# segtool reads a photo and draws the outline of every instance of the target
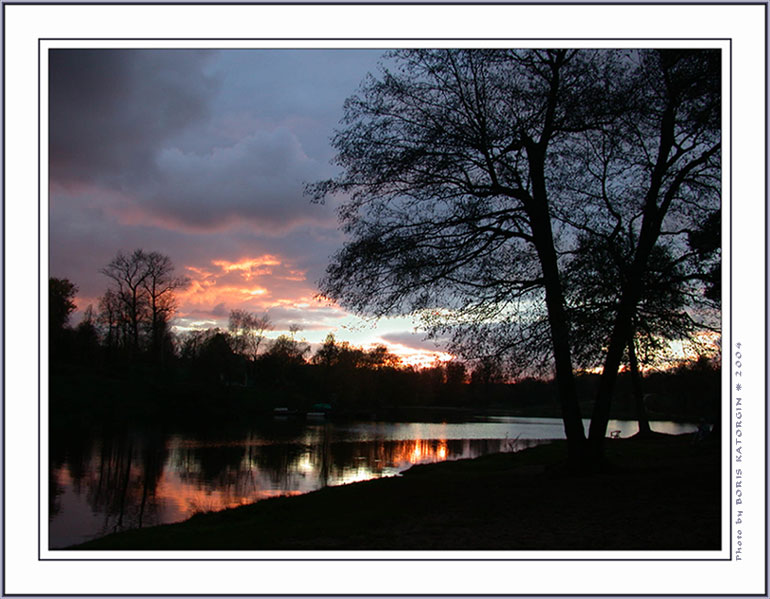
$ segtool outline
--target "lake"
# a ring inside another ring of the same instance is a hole
[[[315,422],[300,420],[272,420],[234,431],[211,433],[171,433],[162,431],[116,432],[89,439],[81,435],[51,439],[49,479],[49,548],[61,548],[124,529],[181,521],[197,513],[244,505],[271,497],[306,493],[330,485],[338,485],[398,474],[416,464],[477,457],[488,453],[516,451],[565,437],[560,419],[503,417],[490,417],[467,423]],[[671,435],[697,431],[697,425],[652,421],[653,430]],[[636,422],[612,420],[607,428],[625,438],[637,432]]]

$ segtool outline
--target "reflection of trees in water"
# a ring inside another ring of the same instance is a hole
[[[321,487],[392,474],[413,464],[473,457],[493,452],[517,450],[538,442],[502,439],[446,440],[441,439],[405,440],[340,441],[331,423],[306,429],[301,435],[279,435],[269,440],[251,432],[230,440],[182,436],[169,438],[160,431],[137,434],[115,433],[98,441],[79,439],[52,442],[49,500],[50,517],[75,517],[60,511],[60,496],[67,485],[86,501],[94,514],[99,514],[103,520],[94,534],[106,534],[116,530],[162,523],[180,516],[172,505],[187,505],[193,512],[224,508],[282,493],[306,492]],[[158,487],[163,477],[165,482],[159,492]]]
[[[291,490],[288,484],[295,474],[303,477],[305,470],[299,466],[303,463],[303,457],[307,455],[308,448],[304,445],[294,443],[280,444],[250,447],[250,464],[267,476],[272,487],[284,490]]]
[[[59,513],[61,506],[60,500],[66,488],[62,483],[63,477],[69,477],[72,486],[76,493],[81,494],[83,481],[92,469],[92,457],[93,441],[83,434],[67,434],[61,430],[51,429],[49,441],[49,520]]]
[[[381,475],[385,470],[402,469],[413,464],[442,461],[463,458],[476,457],[483,454],[508,450],[503,439],[456,440],[428,439],[426,440],[403,440],[391,441],[385,440],[351,443],[333,443],[329,449],[331,453],[330,458],[334,468],[334,478],[344,479],[346,474],[352,470],[369,470],[373,476]]]
[[[103,514],[102,534],[114,531],[158,522],[158,503],[155,496],[158,482],[163,472],[163,466],[166,458],[165,439],[160,432],[148,432],[140,435],[119,433],[105,436],[100,440],[71,440],[57,446],[58,460],[52,459],[56,481],[52,488],[54,492],[62,487],[60,480],[65,467],[69,474],[73,491],[78,495],[84,495],[93,512]],[[57,513],[52,509],[51,515]]]
[[[57,467],[51,464],[48,475],[49,505],[49,520],[58,514],[61,508],[61,503],[60,498],[64,491],[63,485],[59,484],[59,477],[61,474],[61,467]]]
[[[142,475],[142,491],[138,519],[138,526],[142,527],[145,515],[156,516],[158,509],[158,503],[156,499],[156,493],[158,482],[163,474],[165,462],[167,457],[166,436],[158,431],[154,431],[149,438],[146,435],[143,450],[140,454]]]
[[[222,502],[236,504],[247,499],[259,499],[274,490],[289,492],[321,487],[363,477],[367,478],[391,474],[412,464],[477,456],[487,453],[513,450],[505,440],[495,439],[463,440],[387,440],[344,442],[334,440],[334,428],[330,425],[323,425],[302,436],[300,442],[296,437],[268,443],[249,435],[241,442],[222,444],[200,442],[182,443],[174,449],[169,465],[182,482],[207,491],[220,493]],[[209,508],[225,507],[213,505]]]
[[[191,494],[192,499],[188,499],[194,511],[204,511],[215,510],[241,503],[249,498],[255,498],[261,486],[249,464],[253,462],[255,448],[246,440],[233,443],[202,443],[187,447],[179,447],[174,450],[168,465],[183,483],[194,489],[203,491],[206,499],[201,499],[199,494]]]

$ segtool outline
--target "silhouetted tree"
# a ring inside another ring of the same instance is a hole
[[[255,362],[258,356],[260,346],[265,338],[265,332],[272,329],[272,325],[269,316],[265,314],[261,316],[243,310],[237,309],[231,311],[229,318],[229,330],[232,336],[232,342],[235,351],[243,355],[252,362]]]
[[[343,175],[309,188],[317,200],[339,191],[350,198],[340,211],[343,228],[350,238],[328,269],[321,291],[355,311],[377,315],[410,312],[425,313],[436,330],[444,323],[457,324],[455,342],[461,350],[476,345],[479,329],[492,324],[496,332],[495,358],[526,346],[530,335],[521,311],[541,304],[546,313],[566,434],[572,459],[582,457],[585,437],[574,384],[570,344],[549,184],[561,175],[560,155],[573,134],[601,126],[627,102],[617,51],[540,50],[403,50],[389,56],[397,66],[365,81],[360,92],[346,102],[343,126],[333,140]]]
[[[305,357],[310,350],[310,346],[306,343],[298,340],[292,335],[281,335],[273,340],[267,353],[272,357],[278,357],[288,363],[293,363],[298,364],[304,362]]]
[[[582,235],[566,271],[568,309],[573,329],[573,345],[576,364],[584,369],[592,369],[600,366],[605,356],[613,323],[619,308],[621,292],[632,257],[633,241],[620,236],[611,240],[597,235]],[[696,332],[707,327],[706,323],[697,321],[691,314],[691,310],[705,307],[697,298],[697,290],[689,290],[691,279],[684,270],[683,260],[675,260],[666,246],[655,246],[651,253],[642,286],[642,293],[637,304],[626,343],[625,354],[630,372],[639,425],[640,435],[647,435],[651,432],[643,400],[642,377],[639,363],[651,361],[672,340],[691,340]]]
[[[186,331],[180,335],[178,339],[179,345],[179,352],[180,356],[183,360],[191,362],[198,359],[205,343],[215,335],[222,332],[216,327],[211,329],[198,329],[190,331]]]
[[[200,369],[200,374],[210,382],[227,384],[233,381],[236,368],[236,356],[230,347],[229,338],[226,332],[215,329],[210,331],[201,345],[195,363],[196,368]]]
[[[721,214],[720,210],[714,210],[699,227],[687,232],[689,246],[695,253],[700,263],[700,279],[706,286],[704,295],[707,299],[718,303],[721,299]]]
[[[337,364],[341,350],[337,343],[333,333],[329,333],[321,346],[316,352],[310,361],[314,364],[328,368]]]
[[[382,345],[376,345],[365,353],[364,360],[366,367],[371,369],[394,368],[400,365],[401,361],[399,357],[388,350],[386,346]]]
[[[143,250],[137,249],[129,256],[120,251],[100,272],[110,278],[116,286],[112,291],[113,295],[118,301],[128,327],[128,339],[130,353],[139,351],[141,324],[146,321],[148,310],[148,300],[144,284],[149,275],[146,265],[146,255]]]
[[[129,341],[129,324],[122,306],[122,302],[117,293],[109,288],[99,300],[99,312],[97,321],[102,328],[102,336],[104,346],[108,354],[112,355],[117,351],[128,347]]]
[[[119,251],[116,256],[101,272],[112,280],[113,285],[100,300],[100,320],[106,329],[105,340],[108,347],[119,347],[127,351],[129,356],[134,356],[140,351],[146,349],[157,363],[161,363],[163,355],[171,349],[169,322],[176,308],[174,292],[187,284],[187,278],[174,277],[174,267],[169,257],[156,252],[147,252],[137,248],[130,256]]]
[[[78,289],[72,282],[67,279],[49,278],[49,351],[52,359],[56,360],[64,356],[68,335],[68,325],[70,316],[76,308],[74,300]]]
[[[643,287],[656,245],[665,240],[667,246],[684,245],[692,223],[706,220],[707,215],[719,207],[720,190],[721,104],[721,54],[715,50],[663,50],[639,53],[637,104],[617,121],[613,134],[621,134],[620,151],[614,153],[609,166],[620,171],[615,186],[626,193],[606,193],[594,185],[589,188],[595,192],[594,207],[602,203],[606,221],[612,222],[611,231],[625,225],[633,230],[633,250],[625,275],[620,281],[620,295],[605,358],[589,433],[594,455],[600,455],[602,451],[617,374],[634,327],[634,321],[643,293]],[[593,216],[587,222],[594,230],[599,227]],[[597,181],[607,181],[606,177],[598,176]]]
[[[74,301],[78,288],[72,282],[67,279],[49,278],[49,323],[50,331],[58,331],[63,329],[67,326],[71,313],[76,309],[76,305]]]
[[[174,276],[174,266],[169,257],[156,252],[145,253],[143,259],[147,275],[144,279],[143,286],[146,293],[149,312],[149,320],[147,324],[149,331],[151,354],[158,360],[162,359],[164,349],[169,331],[168,323],[176,308],[174,291],[183,288],[188,285],[189,279]]]

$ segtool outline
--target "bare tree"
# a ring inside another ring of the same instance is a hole
[[[146,274],[143,284],[147,297],[147,302],[149,310],[149,330],[151,350],[154,356],[160,356],[164,338],[167,333],[168,323],[176,308],[174,291],[186,287],[189,283],[189,279],[174,276],[174,265],[169,257],[157,252],[151,252],[144,255]]]
[[[658,245],[652,250],[641,287],[642,291],[631,321],[624,356],[630,371],[641,436],[651,434],[643,398],[641,363],[648,363],[661,354],[670,341],[692,341],[698,332],[710,330],[710,319],[715,309],[714,303],[703,296],[699,272],[687,272],[687,254],[674,259],[668,247]],[[592,369],[602,366],[621,298],[622,281],[627,277],[633,249],[633,239],[619,240],[613,245],[599,235],[581,237],[571,260],[565,269],[568,309],[572,327],[573,353],[576,365],[585,369]]]
[[[602,125],[624,106],[625,79],[619,75],[619,55],[610,51],[538,50],[408,50],[390,55],[396,67],[366,81],[358,94],[347,101],[343,129],[333,138],[342,175],[309,188],[318,200],[336,191],[349,195],[339,214],[350,239],[335,257],[321,286],[324,294],[359,312],[376,315],[412,312],[426,314],[434,329],[447,322],[457,325],[459,346],[475,345],[480,328],[492,326],[497,356],[526,345],[531,328],[521,324],[522,311],[540,305],[547,317],[550,350],[554,363],[570,458],[582,460],[585,437],[573,376],[569,329],[559,268],[559,231],[554,229],[549,181],[561,175],[559,157],[570,136]]]
[[[229,318],[229,330],[232,336],[234,347],[237,353],[244,355],[253,362],[257,360],[259,352],[260,346],[264,340],[266,331],[271,330],[272,326],[271,320],[266,313],[260,316],[244,310],[237,309],[231,311]]]
[[[620,173],[615,184],[624,191],[622,204],[614,201],[611,193],[596,194],[604,204],[604,213],[613,225],[609,230],[629,229],[633,242],[627,267],[619,283],[620,292],[589,432],[594,455],[601,455],[609,416],[613,390],[623,355],[633,334],[634,323],[644,292],[644,284],[657,246],[663,244],[673,251],[686,248],[686,240],[695,223],[703,222],[719,207],[721,176],[720,159],[721,135],[721,54],[713,50],[664,50],[638,53],[638,104],[623,115],[615,125],[622,136],[622,151],[615,154],[611,163]],[[591,227],[597,228],[595,218]]]
[[[109,351],[113,351],[116,349],[125,345],[128,335],[122,307],[122,302],[118,296],[112,289],[108,289],[99,300],[99,308],[98,321],[102,329],[104,344]]]
[[[113,292],[120,301],[129,326],[130,350],[134,352],[138,351],[140,343],[140,325],[145,320],[148,308],[144,284],[148,274],[146,267],[146,255],[141,249],[137,249],[131,255],[127,255],[120,251],[112,261],[104,268],[100,272],[108,277],[115,283],[116,287]]]
[[[140,248],[128,256],[120,250],[116,256],[101,272],[112,280],[113,285],[105,294],[100,303],[102,318],[108,328],[108,338],[114,333],[121,332],[121,341],[131,354],[135,354],[146,346],[158,359],[168,330],[168,323],[176,307],[174,292],[188,284],[186,279],[174,277],[174,267],[169,257],[156,252],[147,253]],[[145,342],[144,333],[148,336]]]

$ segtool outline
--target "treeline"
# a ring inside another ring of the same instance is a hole
[[[306,341],[297,337],[301,327],[292,324],[287,333],[269,339],[267,333],[274,328],[268,316],[235,309],[230,314],[228,327],[174,333],[170,323],[176,309],[176,291],[184,288],[189,281],[174,275],[174,265],[167,256],[138,249],[129,254],[120,252],[100,271],[107,277],[108,287],[96,304],[87,306],[79,323],[73,326],[69,319],[76,309],[77,285],[68,279],[49,279],[49,347],[52,404],[72,413],[88,412],[94,416],[129,412],[178,415],[179,410],[203,415],[269,411],[276,407],[305,411],[318,403],[328,404],[338,414],[366,414],[406,406],[443,406],[470,407],[506,403],[509,395],[500,365],[484,360],[472,368],[458,360],[425,368],[409,367],[383,345],[367,349],[337,341],[331,333],[314,353]]]
[[[96,309],[88,305],[79,324],[70,326],[78,288],[70,279],[49,279],[49,317],[52,408],[66,420],[81,413],[93,418],[135,414],[200,419],[214,415],[235,418],[242,414],[270,412],[278,406],[293,411],[309,410],[321,402],[339,415],[370,417],[399,417],[406,408],[438,406],[466,410],[493,408],[523,415],[560,416],[555,382],[531,377],[511,382],[502,363],[488,358],[469,363],[454,360],[424,368],[409,367],[383,345],[367,349],[337,341],[331,333],[316,351],[298,335],[300,327],[292,324],[287,333],[271,339],[266,335],[274,327],[268,316],[233,309],[227,327],[174,333],[170,324],[176,308],[175,292],[189,283],[174,274],[174,265],[167,256],[138,249],[128,255],[121,252],[101,271],[110,282]],[[704,357],[696,363],[645,376],[644,390],[651,417],[704,418],[714,422],[719,400],[719,369]],[[639,371],[625,371],[620,376],[613,415],[623,418],[638,418],[638,405],[631,400],[639,391]],[[577,393],[587,409],[596,392],[599,375],[576,374]]]
[[[175,291],[186,286],[189,280],[174,275],[174,266],[169,257],[159,253],[138,249],[130,254],[119,252],[100,272],[109,279],[109,287],[99,299],[97,311],[91,304],[86,308],[81,322],[73,329],[69,327],[69,317],[76,307],[74,300],[78,290],[77,286],[67,279],[51,278],[49,282],[49,325],[51,358],[54,363],[64,360],[97,361],[103,364],[163,363],[175,353],[174,340],[169,323],[176,309]]]
[[[266,333],[274,328],[268,316],[233,309],[227,327],[173,333],[168,319],[173,313],[173,292],[163,295],[165,311],[152,310],[152,296],[133,283],[122,290],[110,288],[100,300],[98,312],[88,306],[80,323],[70,327],[69,318],[76,308],[77,286],[69,280],[51,278],[49,283],[51,371],[55,382],[67,377],[96,380],[128,381],[133,394],[145,383],[157,391],[151,399],[162,412],[166,403],[177,405],[174,396],[185,393],[188,407],[194,405],[196,409],[221,411],[236,398],[246,401],[237,407],[267,412],[278,406],[300,411],[318,403],[330,404],[336,413],[355,413],[411,405],[482,406],[506,401],[507,394],[502,367],[485,361],[472,368],[459,360],[424,368],[409,367],[383,345],[367,349],[336,340],[331,333],[314,353],[306,341],[298,337],[299,327],[291,326],[288,333],[269,339]],[[52,386],[52,396],[63,390]]]

